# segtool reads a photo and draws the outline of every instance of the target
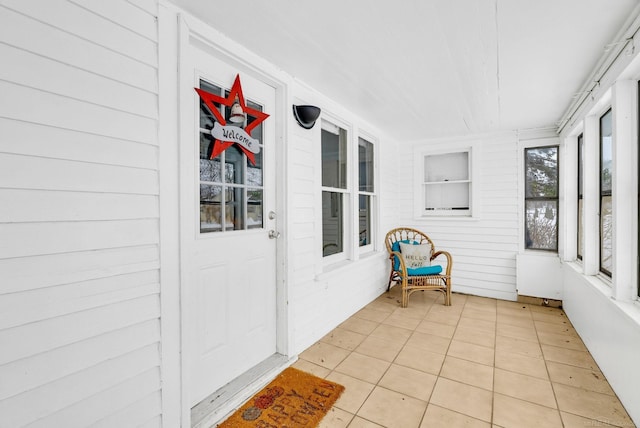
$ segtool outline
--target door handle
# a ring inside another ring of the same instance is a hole
[[[269,238],[272,239],[276,239],[280,237],[280,232],[278,232],[274,230],[269,230],[268,235]]]

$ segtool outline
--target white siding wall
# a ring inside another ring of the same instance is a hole
[[[287,189],[287,267],[290,313],[290,350],[292,354],[300,353],[358,310],[381,294],[386,288],[388,269],[383,241],[384,234],[374,237],[378,251],[361,257],[346,244],[345,251],[351,255],[349,260],[339,262],[332,266],[323,266],[322,247],[321,159],[321,128],[319,119],[311,130],[305,130],[290,117],[286,175]],[[362,128],[370,135],[376,136],[375,132],[361,123],[352,113],[344,111],[340,106],[299,84],[293,84],[294,104],[314,104],[321,107],[325,118],[329,115],[336,117],[349,129],[349,157],[354,153],[351,149],[357,142],[358,131]],[[375,184],[380,187],[386,173],[381,167],[375,172],[381,176]],[[392,203],[379,197],[378,203],[388,204]],[[358,233],[352,234],[356,247]],[[385,146],[381,140],[376,147]]]
[[[519,249],[518,160],[518,141],[516,133],[496,136],[454,139],[432,140],[410,144],[398,144],[399,166],[395,169],[398,197],[394,227],[405,226],[415,227],[431,237],[437,249],[448,250],[453,258],[452,282],[454,291],[509,300],[516,300],[516,255]],[[474,187],[477,192],[476,202],[479,206],[475,207],[477,218],[448,219],[444,218],[418,218],[414,217],[414,170],[422,160],[414,155],[425,147],[436,152],[444,152],[470,146],[476,154],[472,169],[476,169]]]
[[[159,311],[157,89],[157,30],[155,1],[42,0],[38,1],[2,0],[0,6],[0,238],[0,427],[150,426],[160,426]]]

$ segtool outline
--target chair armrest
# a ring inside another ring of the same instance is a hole
[[[407,273],[407,270],[405,262],[401,252],[396,251],[392,251],[390,254],[390,258],[392,263],[392,267],[393,269],[394,257],[395,256],[397,256],[399,261],[399,267],[398,271],[401,271],[406,277]]]
[[[450,277],[453,262],[451,254],[449,252],[441,250],[441,251],[434,252],[431,258],[432,261],[436,258],[441,255],[445,256],[447,260],[446,275]]]

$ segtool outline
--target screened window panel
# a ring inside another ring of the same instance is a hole
[[[557,251],[557,227],[558,201],[542,201],[530,200],[525,203],[526,218],[525,225],[525,240],[526,248],[530,249],[549,250]]]
[[[359,195],[359,246],[363,246],[368,245],[372,243],[372,237],[371,218],[372,214],[371,205],[371,201],[372,197],[368,195]]]
[[[359,137],[358,157],[359,169],[359,191],[372,192],[374,191],[374,159],[373,144]]]
[[[343,203],[343,194],[335,192],[322,191],[322,220],[323,256],[328,256],[334,254],[340,253],[344,251],[343,238],[344,216]]]

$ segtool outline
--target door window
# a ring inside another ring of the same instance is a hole
[[[260,151],[253,154],[253,159],[248,159],[246,154],[234,144],[217,154],[216,145],[227,144],[216,140],[211,133],[217,120],[204,102],[200,100],[199,182],[200,204],[200,232],[205,233],[263,228],[263,197],[264,193],[263,180],[263,130],[261,122],[251,130],[251,136],[259,142]],[[215,105],[226,120],[226,125],[235,125],[243,128],[256,119],[246,115],[240,122],[233,120],[232,115],[237,115],[238,111],[224,105]],[[229,95],[229,91],[200,79],[200,89],[225,98]],[[252,109],[262,111],[262,106],[247,100],[246,105]]]

